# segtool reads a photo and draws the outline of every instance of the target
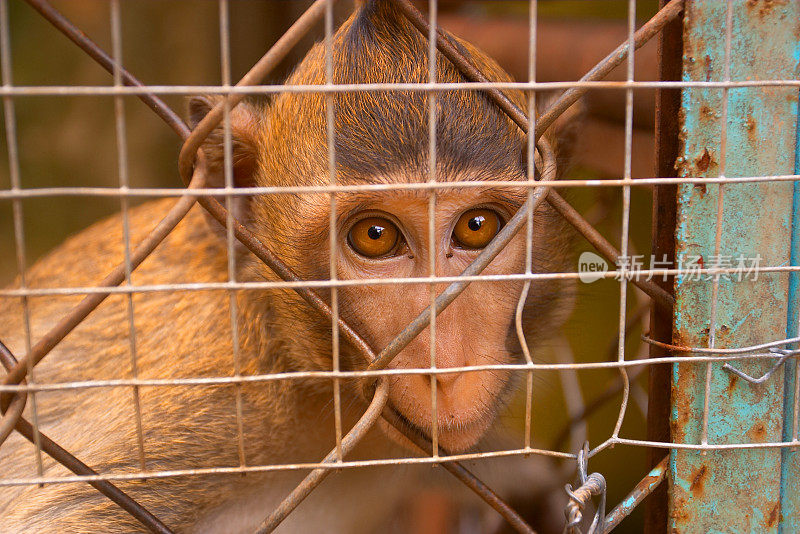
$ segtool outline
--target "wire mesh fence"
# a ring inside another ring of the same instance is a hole
[[[602,475],[588,473],[588,459],[614,446],[650,447],[663,450],[711,450],[796,447],[798,443],[798,396],[795,391],[791,439],[718,444],[708,439],[710,378],[706,382],[699,443],[630,438],[621,433],[631,398],[644,395],[633,379],[655,364],[705,363],[708,377],[715,362],[749,383],[762,383],[788,364],[795,366],[799,338],[765,339],[744,347],[707,347],[689,347],[644,335],[644,341],[670,354],[654,358],[633,358],[626,343],[647,317],[647,303],[630,310],[629,283],[648,298],[653,308],[670,315],[675,304],[666,277],[701,277],[717,296],[720,279],[797,275],[794,263],[762,265],[748,256],[722,261],[723,205],[718,206],[716,260],[683,264],[653,256],[647,269],[630,244],[631,197],[633,188],[796,182],[797,174],[726,177],[723,157],[718,176],[632,178],[634,91],[698,88],[722,91],[721,124],[727,125],[728,92],[738,88],[798,88],[797,79],[732,80],[729,69],[721,81],[634,81],[635,51],[681,17],[685,1],[671,0],[637,30],[636,1],[627,1],[627,39],[576,82],[536,82],[537,0],[529,1],[528,82],[499,81],[476,64],[472,53],[437,27],[437,1],[430,0],[426,17],[408,0],[385,1],[403,17],[403,27],[425,38],[427,82],[336,82],[335,55],[338,45],[333,0],[316,0],[236,85],[231,85],[229,2],[219,0],[221,86],[146,85],[124,68],[120,1],[110,2],[111,54],[107,53],[44,0],[26,2],[113,76],[113,86],[14,86],[8,1],[0,2],[4,112],[11,187],[0,191],[0,199],[12,203],[19,278],[13,286],[0,290],[0,297],[19,301],[15,351],[2,344],[0,354],[7,374],[1,387],[0,447],[16,431],[34,444],[35,476],[0,476],[0,485],[16,487],[89,483],[153,532],[171,532],[169,522],[159,519],[161,506],[144,505],[121,489],[126,482],[271,472],[309,472],[273,511],[263,508],[258,532],[272,532],[332,471],[418,464],[440,465],[490,505],[518,532],[534,531],[522,516],[466,467],[465,462],[501,457],[541,457],[566,460],[579,474],[579,484],[568,488],[567,531],[609,532],[666,478],[666,458],[657,464],[622,504],[605,514],[606,483]],[[342,276],[339,243],[348,238],[340,223],[343,199],[367,195],[418,194],[424,199],[426,218],[422,246],[437,249],[437,198],[450,192],[488,190],[516,193],[519,203],[492,237],[456,275],[442,275],[436,254],[429,254],[425,269],[401,276]],[[15,100],[56,95],[113,97],[119,186],[26,188],[22,184],[15,123]],[[29,285],[22,208],[23,199],[72,196],[119,198],[123,260],[93,285],[41,287]],[[326,160],[325,176],[312,184],[238,184],[236,114],[253,94],[273,98],[286,93],[319,98]],[[338,102],[347,95],[394,93],[424,96],[425,173],[414,181],[357,183],[343,179]],[[543,285],[586,279],[618,279],[619,312],[612,357],[588,362],[540,363],[530,352],[523,316],[530,295]],[[141,376],[140,361],[148,341],[136,332],[141,313],[156,313],[138,295],[170,293],[178,296],[209,291],[224,292],[229,370],[226,374]],[[235,462],[198,467],[148,456],[147,417],[141,391],[221,387],[233,395],[233,429],[226,429],[236,450]],[[311,462],[285,456],[280,462],[259,462],[248,434],[248,386],[296,387],[301,382],[330,382],[333,445],[326,457]],[[440,127],[445,94],[482,94],[500,111],[526,145],[524,175],[509,179],[442,179]],[[442,443],[440,383],[454,375],[518,375],[524,391],[523,442],[491,451],[451,453]],[[94,471],[91,454],[79,459],[59,445],[60,437],[40,432],[37,398],[54,391],[77,395],[99,389],[126,392],[136,461]],[[619,89],[625,93],[624,171],[617,180],[560,179],[558,155],[546,133],[588,90]],[[312,369],[253,369],[241,350],[249,331],[241,323],[239,295],[243,292],[291,290],[298,298],[290,302],[325,320],[325,333],[294,332],[329,343],[329,361]],[[515,288],[512,333],[521,350],[517,360],[441,366],[442,343],[437,341],[437,318],[473,284]],[[124,333],[131,374],[126,378],[93,376],[93,369],[81,369],[81,380],[40,381],[35,368],[108,298],[120,298],[116,329]],[[136,283],[136,271],[189,215],[197,203],[223,230],[226,251],[223,274],[209,281]],[[326,264],[311,278],[296,271],[296,258],[283,258],[274,251],[287,249],[241,214],[242,199],[324,199],[327,231],[316,246],[329,251]],[[137,188],[130,185],[125,98],[138,97],[182,139],[178,169],[184,188]],[[352,324],[343,317],[341,302],[352,288],[373,289],[386,286],[428,288],[427,296],[403,329],[381,346],[371,345],[368,324]],[[568,223],[598,253],[570,269],[537,269],[535,227],[545,207]],[[533,375],[557,371],[571,395],[568,422],[551,448],[535,445]],[[319,52],[321,78],[314,83],[264,84],[270,73],[314,26],[323,22],[324,39]],[[622,198],[620,235],[609,240],[560,193],[576,188],[617,188]],[[416,375],[429,379],[429,429],[411,423],[390,393],[395,378]],[[403,437],[418,454],[352,460],[356,447],[374,427],[382,425]],[[583,448],[585,418],[621,390],[622,396],[611,434],[590,448]],[[32,335],[30,299],[82,296],[42,334]],[[620,377],[593,403],[583,404],[574,375],[594,369],[616,370]],[[191,128],[161,99],[166,95],[214,95]],[[520,272],[484,272],[518,235],[524,236],[524,261]],[[154,230],[143,233],[129,203],[137,197],[175,199],[160,205]],[[391,365],[412,342],[427,337],[430,366]],[[258,279],[242,278],[239,262],[244,248],[272,273]],[[348,419],[345,396],[354,383],[367,403],[357,417]],[[766,361],[769,369],[757,378],[733,366],[740,361]],[[733,2],[727,2],[726,59],[731,55]],[[444,63],[458,71],[461,81],[437,79]],[[222,156],[217,162],[205,143],[220,135]],[[625,81],[602,81],[617,65],[626,67]],[[563,91],[543,106],[537,93]],[[54,474],[48,456],[73,473]],[[508,92],[521,90],[527,98],[523,107]],[[570,437],[572,454],[559,450]],[[714,332],[715,307],[712,303],[710,331]],[[724,133],[720,153],[726,154]]]

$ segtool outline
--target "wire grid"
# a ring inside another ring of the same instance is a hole
[[[519,531],[531,531],[524,521],[459,463],[464,460],[532,454],[576,460],[578,455],[531,447],[532,377],[535,371],[576,371],[601,368],[618,369],[623,396],[613,434],[586,454],[586,459],[615,444],[699,450],[797,446],[798,442],[798,404],[794,405],[793,441],[769,443],[715,444],[707,441],[711,362],[765,359],[777,360],[773,371],[797,350],[780,359],[764,349],[785,346],[800,339],[785,339],[737,349],[715,348],[715,312],[720,277],[735,270],[715,267],[691,271],[713,276],[711,332],[707,349],[656,344],[687,355],[653,359],[625,359],[625,341],[635,317],[627,317],[627,282],[620,282],[620,310],[615,361],[535,363],[529,353],[521,321],[522,307],[532,280],[577,279],[578,273],[532,273],[533,208],[546,199],[610,262],[628,255],[631,187],[684,183],[721,185],[732,183],[799,180],[797,175],[726,178],[723,156],[717,178],[631,178],[633,92],[641,88],[719,87],[724,93],[723,121],[726,125],[728,90],[739,87],[800,87],[798,80],[730,81],[731,4],[728,0],[726,32],[726,74],[723,82],[634,82],[635,50],[681,13],[683,0],[673,0],[636,32],[635,1],[628,0],[628,39],[578,82],[542,83],[534,77],[537,0],[530,0],[529,82],[491,83],[438,33],[435,0],[427,20],[405,0],[395,1],[415,27],[428,38],[429,82],[422,84],[375,84],[335,85],[332,80],[333,0],[318,0],[236,86],[231,87],[228,0],[219,0],[222,86],[144,86],[123,68],[119,0],[111,2],[112,56],[105,54],[43,0],[26,0],[114,76],[111,87],[15,86],[12,81],[7,0],[0,1],[0,30],[4,104],[11,188],[0,192],[0,198],[12,201],[20,282],[18,287],[0,290],[0,297],[20,297],[25,315],[25,355],[18,363],[9,351],[2,350],[2,362],[9,372],[0,388],[5,412],[0,422],[0,446],[14,427],[36,446],[37,478],[0,480],[1,485],[89,482],[155,531],[169,532],[168,528],[113,485],[111,481],[232,473],[313,469],[306,479],[264,522],[260,531],[271,531],[333,469],[383,465],[440,464],[472,488]],[[328,193],[330,198],[331,250],[335,251],[336,193],[399,190],[428,190],[429,240],[433,245],[436,192],[448,188],[486,187],[486,182],[436,182],[436,94],[443,91],[484,91],[528,136],[528,181],[491,181],[492,187],[525,187],[528,201],[472,265],[458,277],[437,277],[433,258],[426,277],[341,280],[336,277],[337,255],[331,254],[330,280],[303,281],[232,216],[232,201],[239,195]],[[429,92],[429,176],[425,182],[399,185],[341,185],[337,183],[332,104],[326,118],[330,175],[328,187],[233,187],[231,111],[246,95],[287,92],[322,93],[331,105],[335,93],[391,90]],[[25,189],[21,187],[14,107],[15,96],[106,95],[114,96],[119,188],[55,188]],[[124,224],[125,262],[95,287],[29,288],[25,281],[25,236],[22,221],[22,199],[73,195],[119,197]],[[234,374],[227,377],[164,379],[138,379],[133,294],[142,292],[226,290],[230,296]],[[239,467],[149,471],[143,443],[138,387],[230,384],[235,386]],[[322,462],[269,465],[249,465],[244,452],[241,387],[247,383],[327,377],[333,382],[336,446]],[[332,322],[332,370],[326,371],[241,375],[235,294],[237,290],[291,288]],[[41,391],[74,390],[102,387],[130,387],[136,418],[140,470],[134,473],[95,473],[38,431],[36,394]],[[511,370],[526,375],[525,437],[521,448],[490,452],[445,455],[438,443],[436,380],[441,373]],[[436,367],[435,317],[472,281],[523,281],[515,323],[525,362],[440,369]],[[625,167],[621,180],[551,180],[554,173],[552,157],[542,135],[555,119],[592,87],[625,89]],[[653,363],[708,362],[701,444],[683,444],[630,439],[619,436],[631,393],[630,367],[637,373]],[[132,378],[47,384],[35,382],[35,365],[110,294],[126,295]],[[196,201],[227,229],[228,281],[223,283],[131,285],[131,273],[174,228]],[[380,284],[429,284],[431,305],[377,355],[339,315],[337,288],[341,287]],[[136,94],[184,139],[178,166],[187,189],[129,188],[124,97]],[[326,83],[319,86],[257,85],[315,22],[324,18]],[[557,193],[558,187],[620,187],[623,195],[622,249],[618,251]],[[386,376],[430,375],[433,425],[429,438],[402,428],[386,403]],[[360,461],[346,460],[347,454],[380,417],[395,425],[426,453],[420,457]],[[85,299],[42,339],[32,343],[27,298],[47,295],[86,295]],[[127,205],[132,197],[179,197],[175,205],[143,243],[131,247]],[[226,96],[192,132],[156,95],[211,93]],[[371,405],[353,429],[346,433],[342,427],[340,381],[349,378],[372,378]],[[527,230],[525,273],[483,276],[482,270],[523,225]],[[225,189],[205,188],[205,163],[199,149],[203,141],[220,122],[224,127]],[[236,279],[234,241],[239,240],[283,280],[266,282],[241,282]],[[430,324],[431,366],[417,369],[385,369],[393,357]],[[653,305],[669,308],[673,298],[649,280],[653,276],[688,274],[680,269],[640,270],[632,282],[652,298]],[[361,352],[369,366],[363,370],[344,370],[340,368],[339,345],[342,336]],[[466,83],[439,83],[436,79],[437,52],[462,71]],[[562,89],[566,90],[544,114],[535,117],[536,91]],[[74,471],[74,476],[44,477],[42,451]],[[515,107],[502,93],[503,88],[525,90],[529,96],[527,114]],[[604,82],[599,79],[625,60],[628,78],[623,82]],[[604,519],[607,531],[631,511],[619,508]],[[758,272],[799,272],[798,266],[760,266]],[[716,250],[719,254],[723,200],[721,193],[717,213]],[[314,290],[329,287],[332,301],[328,306]],[[627,275],[625,265],[599,276],[609,278]],[[20,416],[27,400],[31,401],[31,423]],[[436,284],[449,283],[448,290],[437,296]],[[651,490],[637,488],[639,501]],[[540,170],[542,180],[535,180],[534,167]],[[224,197],[224,208],[211,195]]]

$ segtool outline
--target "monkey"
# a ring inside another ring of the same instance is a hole
[[[128,473],[318,462],[335,444],[332,379],[309,377],[224,384],[194,384],[82,388],[40,392],[35,395],[39,428],[100,473]],[[138,379],[210,378],[331,370],[332,326],[289,288],[236,289],[133,292],[133,329],[128,329],[128,296],[113,293],[33,370],[32,382],[53,383],[132,378],[133,366],[130,338],[133,334]],[[327,193],[259,194],[231,197],[232,212],[304,280],[330,280],[331,253],[335,253],[337,280],[427,277],[433,254],[436,276],[456,276],[477,256],[527,198],[525,188],[482,186],[440,189],[435,193],[434,246],[428,245],[430,191],[422,189],[361,190],[335,193],[335,251],[330,247],[331,195]],[[342,185],[423,183],[429,178],[428,123],[429,92],[406,90],[335,92],[283,92],[267,100],[249,98],[230,110],[234,186],[323,186],[329,184],[327,105],[333,103],[336,181]],[[280,468],[261,472],[201,474],[121,480],[114,482],[176,532],[251,532],[292,489],[306,471]],[[527,180],[527,137],[481,91],[447,91],[436,94],[436,181]],[[428,82],[427,41],[389,0],[363,1],[332,37],[331,52],[334,84]],[[523,361],[513,322],[522,284],[521,280],[475,281],[435,319],[436,367],[445,368]],[[373,532],[419,483],[414,469],[386,466],[343,470],[326,479],[279,527],[280,532]],[[139,523],[84,482],[0,487],[0,521],[3,532],[131,532],[143,529]],[[515,390],[518,373],[492,370],[436,375],[439,446],[452,453],[475,450],[492,434],[496,420]],[[130,277],[134,287],[228,281],[228,250],[224,232],[197,205]],[[69,239],[28,269],[27,287],[90,287],[123,259],[122,221],[118,214],[97,223]],[[377,352],[430,303],[431,283],[346,284],[337,288],[338,312]],[[485,270],[485,274],[523,273],[528,237],[532,238],[533,272],[558,272],[566,267],[572,254],[564,222],[543,204],[535,212],[533,236],[521,231]],[[570,282],[533,280],[525,305],[522,325],[531,344],[545,340],[564,322],[569,310]],[[395,374],[388,377],[388,403],[410,428],[430,436],[433,423],[429,375]],[[399,434],[382,424],[370,430],[351,459],[399,458],[410,455]],[[28,298],[32,338],[42,335],[80,299],[80,295]],[[0,449],[3,478],[37,477],[34,447],[13,434]],[[25,349],[22,303],[9,298],[0,309],[0,338],[18,357]],[[326,84],[326,45],[317,42],[285,82],[288,86]],[[135,207],[128,214],[132,243],[142,239],[174,200],[161,198]],[[220,125],[203,143],[209,187],[224,187],[224,131]],[[427,328],[394,358],[389,369],[426,368],[431,364],[431,335]],[[233,247],[237,282],[274,282],[280,279],[243,247]],[[344,431],[353,425],[368,404],[359,379],[341,380],[341,406]],[[492,81],[512,80],[493,60],[465,41],[446,35]],[[195,126],[222,97],[197,95],[189,100],[189,122]],[[559,124],[547,135],[562,160],[569,159],[569,124]],[[342,369],[360,370],[369,365],[342,339],[339,354]],[[438,82],[463,82],[459,71],[439,54],[435,71]],[[44,455],[43,476],[61,477],[69,471]],[[505,94],[523,110],[528,106],[523,92],[508,90]],[[318,293],[330,303],[332,289],[321,287]],[[432,284],[437,294],[446,284]]]

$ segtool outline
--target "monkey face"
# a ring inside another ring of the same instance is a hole
[[[339,279],[414,278],[458,276],[483,249],[524,200],[518,193],[469,189],[439,192],[436,199],[433,226],[434,244],[430,246],[429,205],[426,194],[393,192],[367,200],[362,197],[354,208],[342,214],[338,238],[338,274]],[[515,311],[522,286],[520,281],[478,281],[472,283],[454,302],[436,317],[434,334],[427,328],[396,356],[388,367],[394,369],[429,368],[433,363],[440,369],[511,363],[515,359],[511,333]],[[508,389],[509,373],[497,370],[461,371],[436,376],[436,419],[440,443],[452,452],[470,448],[481,438],[493,421]],[[401,283],[347,286],[338,290],[341,314],[378,350],[385,346],[449,284]],[[429,435],[434,425],[430,376],[423,374],[390,376],[390,404],[409,423]],[[524,232],[512,240],[483,274],[507,274],[524,272],[526,246]]]

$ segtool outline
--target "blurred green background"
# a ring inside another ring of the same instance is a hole
[[[14,99],[21,186],[25,188],[92,186],[114,187],[119,185],[113,97],[91,96],[28,96]],[[123,64],[146,85],[214,85],[220,83],[219,4],[212,0],[143,0],[122,2]],[[111,77],[20,0],[10,0],[13,85],[111,85]],[[459,34],[496,54],[500,62],[520,79],[524,79],[528,50],[504,44],[506,35],[527,41],[528,1],[449,2],[441,0],[443,27],[464,28]],[[119,198],[62,196],[22,200],[25,251],[28,265],[75,232],[120,209]],[[130,187],[180,187],[176,164],[179,138],[135,97],[125,99]],[[310,2],[297,0],[231,0],[230,5],[232,74],[234,81],[246,72]],[[567,340],[577,361],[597,361],[608,357],[618,329],[619,285],[614,279],[579,285],[577,307],[566,328]],[[590,102],[570,178],[620,177],[622,171],[623,99],[618,93],[613,101]],[[606,44],[624,34],[627,0],[538,0],[541,30],[577,27],[601,31],[607,27],[610,39],[591,38],[579,45],[590,65],[612,50]],[[609,484],[608,506],[612,507],[646,474],[645,450],[627,447],[604,451],[590,462],[590,470],[603,472]],[[534,434],[540,446],[550,447],[567,419],[558,372],[542,372],[535,377]],[[613,188],[582,188],[568,193],[578,209],[596,222],[599,230],[619,248],[622,212],[621,191]],[[104,49],[111,51],[109,3],[105,0],[64,0],[51,2]],[[634,140],[634,177],[652,175],[652,94],[637,95]],[[638,254],[650,255],[650,189],[632,188],[631,243]],[[0,200],[0,284],[9,285],[17,274],[12,207],[9,200]],[[619,393],[588,419],[588,436],[593,447],[610,436],[621,401]],[[619,373],[600,369],[580,373],[581,391],[586,402],[601,394]],[[552,79],[571,80],[583,73],[583,63],[548,65],[548,45],[540,35],[539,62]],[[644,410],[632,399],[621,433],[628,438],[645,438]],[[279,83],[316,37],[307,38],[276,71],[268,82]],[[10,188],[6,129],[0,130],[0,189]],[[619,527],[619,532],[641,532],[642,511],[638,510]],[[657,0],[637,1],[637,20],[645,20],[657,10]],[[626,346],[626,359],[641,351],[637,327]],[[630,285],[627,311],[631,313],[645,302]],[[507,415],[511,425],[521,425],[522,404],[520,400]],[[183,114],[185,97],[166,96],[167,103]],[[535,355],[539,361],[558,361],[555,348]],[[492,33],[494,23],[519,30],[516,34]],[[343,1],[340,18],[351,8]],[[579,252],[591,248],[580,241]]]

